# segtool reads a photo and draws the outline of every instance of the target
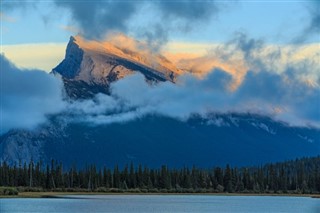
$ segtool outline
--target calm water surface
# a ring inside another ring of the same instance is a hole
[[[27,212],[34,213],[47,213],[51,212],[62,213],[79,213],[102,212],[128,212],[132,213],[155,212],[184,212],[188,213],[215,212],[243,212],[247,213],[268,212],[272,213],[276,212],[287,213],[320,213],[320,199],[315,199],[304,197],[283,197],[261,196],[221,196],[199,195],[88,195],[79,195],[75,196],[65,196],[59,199],[45,198],[36,199],[30,198],[4,199],[0,199],[0,213],[23,213]]]

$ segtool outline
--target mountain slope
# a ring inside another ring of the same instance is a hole
[[[51,158],[60,160],[67,166],[75,164],[80,167],[92,162],[98,166],[106,165],[111,166],[118,164],[122,166],[131,162],[156,167],[166,164],[172,167],[179,167],[196,165],[200,167],[210,167],[214,165],[224,165],[228,163],[234,165],[259,165],[263,163],[292,159],[305,156],[317,156],[320,152],[320,130],[305,128],[294,128],[282,123],[276,122],[269,118],[256,115],[242,114],[224,114],[222,115],[213,115],[207,119],[196,117],[184,122],[169,118],[156,116],[149,116],[125,123],[117,123],[106,125],[94,126],[82,123],[72,123],[65,126],[57,123],[43,128],[35,132],[22,135],[21,131],[14,131],[2,137],[0,149],[2,160],[6,160],[11,163],[18,162],[20,155],[23,159],[42,159],[49,162]],[[15,148],[19,156],[9,154],[6,150],[10,150],[14,143],[19,144]],[[31,141],[41,144],[36,151]]]

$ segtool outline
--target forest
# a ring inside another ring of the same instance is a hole
[[[94,165],[90,165],[78,170],[75,166],[65,171],[62,163],[53,159],[50,164],[45,165],[40,162],[36,163],[32,162],[11,166],[4,162],[0,163],[0,189],[4,187],[13,187],[19,191],[34,191],[39,192],[46,191],[69,192],[109,192],[155,193],[269,193],[316,194],[320,192],[320,156],[316,157],[304,158],[278,163],[270,163],[262,166],[237,168],[227,165],[224,167],[215,167],[208,169],[194,167],[190,168],[169,168],[165,165],[157,169],[145,167],[141,165],[136,166],[132,163],[121,168],[116,165],[112,169],[108,168],[98,168]],[[2,190],[2,194],[11,194],[7,190]]]

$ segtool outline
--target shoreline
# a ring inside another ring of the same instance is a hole
[[[21,192],[17,195],[5,196],[0,196],[0,199],[11,198],[47,198],[58,199],[67,198],[64,196],[81,195],[86,195],[90,196],[99,195],[111,195],[115,196],[128,195],[146,195],[150,196],[157,195],[194,195],[205,196],[203,195],[210,196],[275,196],[284,197],[282,196],[289,197],[308,197],[313,198],[320,199],[320,194],[287,194],[281,193],[283,194],[269,193],[132,193],[128,192],[118,193],[107,192],[109,193],[97,192]]]

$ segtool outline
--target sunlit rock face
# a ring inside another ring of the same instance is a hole
[[[71,37],[67,47],[65,58],[58,66],[53,69],[52,73],[61,75],[67,85],[66,90],[70,93],[68,86],[68,84],[74,84],[74,81],[81,82],[85,85],[89,85],[97,87],[108,87],[110,83],[137,72],[143,73],[147,80],[154,81],[169,81],[174,82],[177,76],[182,72],[178,69],[169,61],[164,57],[158,54],[148,54],[144,51],[138,52],[123,48],[118,47],[108,42],[87,41],[78,36],[76,37]],[[73,96],[71,91],[71,96]]]
[[[66,50],[65,59],[56,67],[51,72],[61,76],[64,82],[67,95],[72,98],[90,98],[99,93],[109,93],[109,87],[111,83],[120,79],[138,72],[142,73],[148,81],[152,81],[156,82],[161,81],[169,81],[174,82],[176,78],[182,71],[178,69],[169,61],[163,56],[159,54],[154,54],[148,51],[137,51],[124,47],[119,47],[109,42],[87,41],[79,36],[71,37]]]

